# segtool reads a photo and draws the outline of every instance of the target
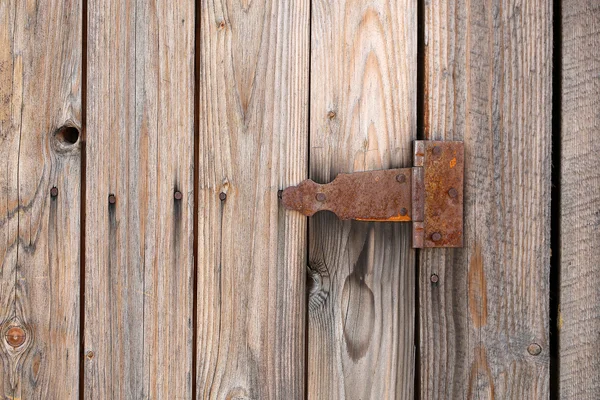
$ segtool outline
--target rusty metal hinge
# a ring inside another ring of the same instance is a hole
[[[305,180],[297,186],[287,188],[281,193],[282,202],[287,209],[298,211],[307,216],[311,216],[316,212],[326,210],[334,212],[340,219],[350,219],[366,221],[376,221],[413,222],[413,248],[462,247],[463,239],[463,197],[464,155],[463,142],[449,141],[414,141],[414,167],[340,174],[329,184],[318,184],[311,180]]]

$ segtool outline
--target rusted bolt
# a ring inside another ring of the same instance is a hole
[[[316,200],[322,202],[326,200],[326,197],[324,193],[317,193],[316,196]]]
[[[396,176],[396,180],[400,183],[405,183],[406,181],[406,176],[402,174],[400,174]]]
[[[26,335],[23,329],[15,326],[10,328],[7,332],[5,337],[7,342],[11,347],[16,348],[22,345],[26,339]]]
[[[439,276],[436,274],[432,274],[430,277],[430,279],[431,283],[436,284],[439,282]]]
[[[56,187],[52,187],[50,191],[51,197],[57,197],[58,193],[58,189]]]
[[[90,360],[94,358],[94,352],[92,351],[88,351],[86,354],[86,358]]]
[[[182,198],[182,193],[179,191],[175,191],[174,196],[175,199],[177,200],[181,200]]]
[[[402,208],[400,211],[400,215],[402,216],[406,216],[407,214],[407,210],[406,208]]]
[[[456,198],[458,195],[458,191],[454,188],[450,188],[448,192],[448,195],[452,198]]]
[[[441,240],[442,236],[439,232],[434,232],[431,236],[431,240],[435,242]]]
[[[110,204],[115,204],[116,202],[116,198],[114,194],[110,194],[108,200]]]
[[[333,111],[329,111],[327,115],[330,120],[334,119],[336,117],[336,113]]]
[[[227,197],[227,194],[223,192],[222,191],[219,195],[219,199],[222,201],[225,201]]]
[[[433,151],[432,149],[433,155],[438,156],[441,154],[442,150],[443,149],[439,146],[434,146]]]
[[[538,356],[542,351],[542,349],[540,345],[536,343],[531,343],[528,347],[527,349],[529,354],[533,356]]]

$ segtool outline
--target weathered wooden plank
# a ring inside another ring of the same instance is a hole
[[[600,280],[600,240],[598,234],[600,218],[600,134],[600,4],[593,0],[563,0],[562,5],[562,18],[561,143],[561,170],[560,259],[561,271],[559,328],[560,332],[560,398],[588,400],[600,398]]]
[[[192,382],[193,215],[194,27],[194,1],[151,1],[89,0],[88,5],[88,45],[86,165],[85,310],[85,354],[84,393],[86,398],[190,398]],[[181,200],[174,196],[178,190],[181,194]]]
[[[420,395],[422,399],[459,398],[497,398],[540,399],[549,397],[549,378],[548,325],[550,237],[549,226],[551,165],[550,157],[551,141],[552,1],[536,0],[524,3],[505,0],[484,1],[443,0],[424,3],[424,136],[428,139],[465,139],[465,205],[464,248],[455,250],[426,250],[421,253],[419,278],[420,340]],[[440,278],[437,284],[431,283],[433,273]]]
[[[199,137],[197,348],[197,398],[300,399],[304,397],[306,218],[298,213],[287,212],[278,203],[277,190],[306,178],[308,111],[309,1],[266,0],[240,1],[202,0],[200,4]]]
[[[0,348],[0,397],[9,399],[34,398],[78,399],[79,365],[80,200],[81,188],[81,150],[78,132],[81,122],[81,39],[82,6],[80,1],[12,1],[0,1],[0,306],[0,332],[2,337]]]
[[[414,285],[415,251],[411,249],[409,224],[340,221],[330,213],[320,213],[309,221],[309,252],[308,399],[372,399],[412,398],[414,382]],[[411,0],[394,1],[382,0],[334,1],[314,0],[312,4],[311,77],[310,177],[318,183],[330,182],[338,173],[412,166],[412,140],[416,138],[417,1]]]

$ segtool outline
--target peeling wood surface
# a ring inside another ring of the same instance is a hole
[[[561,108],[562,112],[561,137],[561,151],[560,255],[561,272],[559,321],[560,339],[560,398],[588,400],[600,398],[600,278],[599,270],[600,242],[598,234],[600,221],[600,4],[593,0],[563,0],[562,5],[562,53]]]
[[[410,224],[340,221],[330,213],[319,213],[309,220],[308,376],[307,395],[309,399],[406,399],[414,397],[414,274],[415,252],[411,247],[411,229]],[[311,3],[311,61],[310,178],[320,184],[331,182],[338,173],[412,166],[412,142],[416,137],[416,80],[417,2],[412,0],[325,1],[317,0]]]
[[[298,213],[287,212],[278,200],[278,190],[306,179],[308,133],[309,1],[265,0],[241,1],[201,0],[199,4],[200,27],[199,84],[199,145],[197,319],[197,398],[300,399],[304,398],[305,352],[306,218]]]
[[[419,270],[420,394],[423,399],[469,398],[493,398],[544,399],[549,397],[549,304],[551,139],[552,81],[552,1],[536,0],[530,2],[443,0],[424,3],[424,139],[465,140],[465,207],[464,248],[452,250],[434,249],[421,252]],[[536,344],[541,346],[541,354],[534,356],[528,350],[536,351]]]
[[[8,399],[45,398],[78,399],[79,362],[80,206],[81,180],[80,173],[81,143],[58,129],[64,126],[80,127],[81,121],[81,1],[0,1],[0,344],[0,397]],[[50,195],[54,187],[56,196]]]
[[[192,398],[193,209],[194,201],[193,179],[194,46],[195,9],[193,0],[123,2],[119,0],[88,0],[87,30],[87,94],[85,240],[84,398],[101,399]],[[181,199],[174,198],[176,190],[182,193]]]

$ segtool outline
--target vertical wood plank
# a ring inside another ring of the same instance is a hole
[[[301,399],[304,395],[304,363],[306,232],[306,218],[297,213],[287,212],[278,203],[278,189],[298,183],[306,177],[307,167],[309,12],[309,1],[259,0],[247,1],[201,0],[200,20],[199,121],[198,264],[197,347],[197,398]]]
[[[79,349],[80,211],[81,178],[80,174],[81,154],[78,132],[81,120],[81,1],[0,1],[0,299],[0,397],[5,398],[47,398],[78,399]]]
[[[414,372],[415,258],[410,239],[411,233],[409,224],[340,221],[329,212],[314,215],[309,222],[308,398],[313,399],[413,398]],[[311,67],[310,178],[320,183],[330,182],[338,173],[412,166],[412,142],[416,137],[417,1],[361,0],[335,1],[313,0],[312,4]]]
[[[592,0],[563,0],[562,5],[562,53],[561,110],[562,114],[561,131],[561,170],[560,259],[561,271],[559,327],[560,331],[560,398],[588,400],[600,398],[600,307],[600,276],[598,267],[600,259],[600,241],[598,234],[600,219],[600,145],[599,137],[600,123],[600,4]]]
[[[548,346],[550,233],[549,228],[551,165],[550,154],[551,144],[552,2],[548,0],[521,1],[503,0],[476,1],[462,0],[444,0],[424,3],[424,134],[427,139],[465,140],[465,205],[464,248],[453,250],[425,250],[420,255],[420,394],[423,399],[470,398],[499,398],[543,399],[549,396],[549,355]],[[439,275],[438,284],[432,284],[431,274]]]
[[[190,398],[192,381],[193,215],[194,193],[193,189],[194,53],[194,1],[155,1],[88,0],[88,46],[86,178],[86,206],[85,359],[85,398]],[[181,200],[174,195],[178,190],[181,194]]]

